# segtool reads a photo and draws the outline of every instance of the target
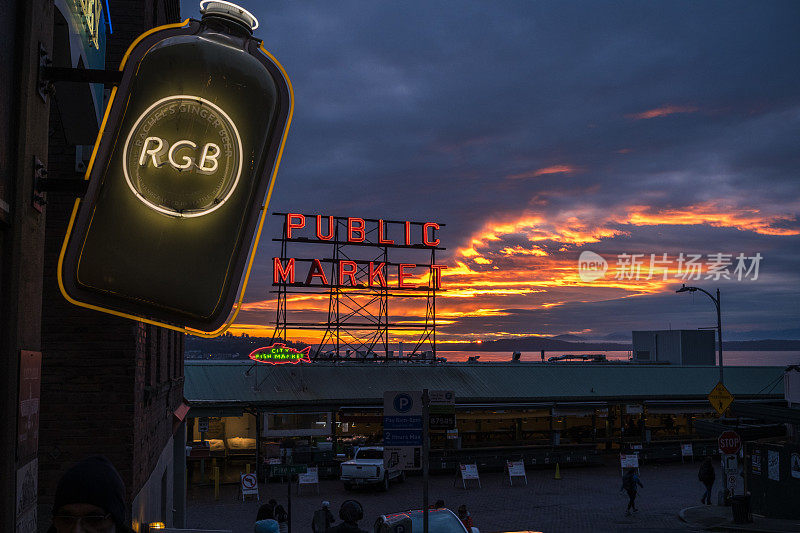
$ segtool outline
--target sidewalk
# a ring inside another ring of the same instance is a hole
[[[682,509],[679,513],[679,518],[691,526],[711,531],[760,532],[768,533],[777,532],[800,532],[800,520],[770,519],[753,514],[753,522],[749,524],[737,524],[733,522],[732,511],[730,507],[700,505]]]

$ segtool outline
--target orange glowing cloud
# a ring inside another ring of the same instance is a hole
[[[644,120],[662,117],[674,114],[687,113],[693,113],[698,111],[698,108],[694,106],[684,105],[666,105],[661,107],[634,114],[627,115],[627,118],[635,120]]]
[[[572,173],[577,171],[576,167],[565,165],[556,165],[547,167],[527,172],[515,174],[507,176],[508,179],[525,179],[538,177],[543,175],[567,173]]]
[[[687,207],[672,209],[655,209],[645,206],[635,206],[629,207],[625,216],[618,219],[619,223],[641,226],[664,225],[698,225],[705,224],[715,227],[730,227],[745,231],[751,231],[764,235],[787,236],[800,235],[800,230],[781,226],[782,223],[792,222],[792,217],[785,215],[765,215],[758,209],[727,206],[718,202],[706,202]]]
[[[503,321],[519,312],[548,309],[573,303],[595,302],[664,292],[674,288],[679,273],[677,263],[658,264],[657,250],[627,250],[639,254],[638,279],[625,274],[625,266],[615,257],[608,257],[608,270],[603,277],[590,281],[581,280],[576,254],[583,246],[634,234],[641,229],[664,225],[734,228],[767,236],[800,236],[793,214],[766,213],[758,209],[711,201],[680,207],[658,208],[641,205],[600,207],[589,204],[573,205],[571,209],[548,215],[531,213],[489,220],[467,240],[465,245],[455,249],[442,274],[443,291],[436,298],[437,338],[443,342],[521,336],[531,336],[537,325],[531,324],[532,332],[520,333],[504,331]],[[420,330],[411,328],[425,323],[426,297],[393,297],[389,306],[390,322],[396,324],[388,331],[393,343],[398,340],[413,342],[419,338]],[[271,298],[245,304],[240,315],[241,322],[230,329],[234,334],[245,332],[251,335],[271,336],[277,301]],[[322,324],[326,323],[329,295],[323,294],[290,294],[287,298],[287,313],[302,312],[302,320],[315,320]],[[290,339],[319,344],[325,331],[292,329],[288,333]],[[363,305],[377,305],[355,296],[343,309],[353,311]],[[491,324],[492,332],[470,330],[465,324],[480,323],[481,319]],[[421,268],[412,279],[415,284],[427,284],[427,274]]]

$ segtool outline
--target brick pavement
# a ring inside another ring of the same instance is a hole
[[[640,512],[630,517],[623,516],[628,498],[619,492],[621,483],[619,469],[615,466],[579,467],[561,469],[562,480],[553,480],[553,470],[528,470],[528,486],[509,487],[505,476],[498,473],[482,473],[481,480],[483,487],[466,490],[453,486],[453,478],[445,475],[431,476],[430,489],[431,502],[441,498],[453,510],[465,503],[472,514],[476,526],[483,532],[532,530],[550,532],[656,531],[687,530],[688,526],[677,517],[680,509],[698,504],[703,491],[696,477],[698,464],[643,465],[641,476],[643,486],[637,500]],[[345,492],[340,481],[322,480],[319,494],[292,495],[293,529],[294,533],[310,531],[311,516],[323,499],[329,500],[335,516],[342,501],[349,498],[356,498],[364,505],[365,515],[360,527],[371,531],[374,520],[381,514],[421,507],[422,476],[411,476],[403,484],[393,484],[387,494],[367,489]],[[250,533],[259,504],[255,501],[241,502],[234,500],[238,487],[227,485],[222,487],[220,501],[214,502],[212,488],[197,487],[190,489],[188,527],[230,529],[236,533]],[[277,483],[260,484],[262,503],[272,497],[286,507],[286,485]]]

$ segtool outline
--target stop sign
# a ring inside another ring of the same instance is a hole
[[[741,438],[736,432],[728,430],[723,432],[718,439],[719,450],[724,454],[728,454],[730,455],[737,454],[741,448]]]

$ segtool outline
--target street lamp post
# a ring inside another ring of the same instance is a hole
[[[681,288],[676,291],[677,293],[686,292],[691,292],[700,291],[709,296],[715,305],[717,313],[717,323],[719,359],[719,382],[724,385],[723,378],[723,356],[722,337],[721,320],[720,297],[720,293],[719,289],[716,289],[716,298],[704,289],[697,287],[686,287],[684,283]],[[723,490],[724,494],[728,495],[728,488],[727,475],[723,474]],[[727,506],[727,495],[725,499]]]
[[[703,289],[698,287],[688,287],[684,285],[676,291],[676,293],[701,291],[709,297],[714,303],[716,308],[717,314],[718,351],[719,357],[719,382],[724,384],[723,377],[723,354],[722,337],[721,318],[720,297],[720,293],[719,289],[716,289],[716,298],[710,293]]]

